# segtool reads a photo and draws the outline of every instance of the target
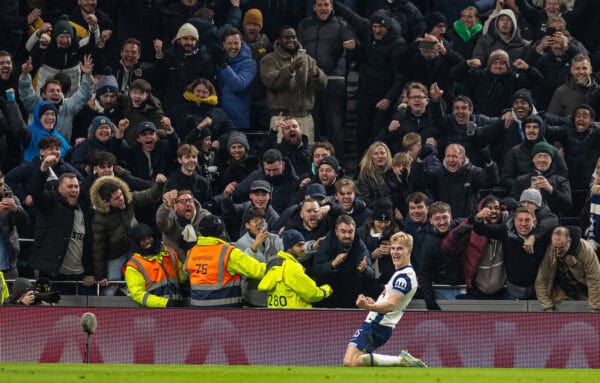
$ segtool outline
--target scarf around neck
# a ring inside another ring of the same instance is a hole
[[[218,104],[218,97],[215,95],[209,96],[205,98],[202,98],[195,96],[193,92],[189,91],[185,91],[183,94],[184,99],[195,103],[198,105],[202,104],[213,105],[213,106]]]
[[[464,42],[468,42],[471,39],[483,29],[482,23],[475,23],[471,28],[467,28],[460,19],[454,22],[453,27],[457,34]]]

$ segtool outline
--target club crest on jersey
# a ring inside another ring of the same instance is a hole
[[[394,288],[398,289],[399,290],[405,290],[407,287],[407,281],[403,278],[399,278],[395,280],[394,284]]]

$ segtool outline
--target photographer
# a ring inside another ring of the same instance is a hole
[[[36,281],[36,289],[34,286],[28,279],[22,278],[17,278],[12,287],[12,292],[5,302],[8,305],[23,305],[27,306],[36,305],[47,306],[56,305],[60,299],[60,295],[56,292],[50,291],[49,282],[47,284],[39,282],[42,280]],[[44,289],[44,291],[39,291],[38,287],[42,285],[49,287]]]

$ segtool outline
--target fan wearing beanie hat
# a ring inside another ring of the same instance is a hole
[[[177,34],[176,35],[175,40],[179,40],[183,38],[191,38],[196,40],[196,42],[199,38],[199,35],[197,30],[195,26],[190,23],[184,23],[178,30]]]
[[[241,132],[237,132],[233,131],[230,135],[228,139],[227,145],[230,157],[236,161],[242,161],[248,156],[250,148],[248,140],[245,134]]]
[[[544,140],[534,145],[531,154],[532,158],[533,170],[529,173],[519,176],[513,186],[512,196],[516,198],[524,190],[528,188],[533,188],[539,190],[543,200],[551,211],[558,215],[568,214],[572,203],[571,185],[568,179],[557,172],[556,167],[553,163],[555,148]]]
[[[383,221],[385,222],[393,220],[393,204],[391,200],[387,197],[383,197],[376,200],[371,207],[372,208],[371,219],[374,221]]]
[[[191,287],[191,305],[198,307],[227,308],[242,308],[241,276],[252,279],[259,280],[264,276],[266,269],[266,264],[257,260],[219,237],[226,235],[224,222],[218,217],[211,214],[201,219],[198,226],[199,237],[195,245],[188,251],[186,259],[181,270],[188,275]]]
[[[116,79],[112,72],[111,68],[107,66],[103,70],[102,75],[100,76],[96,85],[96,97],[98,100],[104,95],[108,93],[112,93],[116,96],[119,92],[118,84]]]
[[[284,246],[284,250],[278,252],[277,257],[269,262],[267,268],[267,272],[259,284],[258,289],[267,293],[267,307],[280,309],[307,308],[312,308],[312,303],[320,301],[330,296],[333,292],[332,288],[328,285],[317,286],[314,280],[307,275],[302,265],[297,259],[303,256],[305,243],[304,238],[300,232],[293,229],[282,232],[281,236]]]
[[[543,202],[541,192],[537,189],[530,188],[523,191],[520,196],[519,201],[522,206],[528,207],[533,209],[537,209],[541,207]]]
[[[251,9],[249,9],[245,14],[243,18],[242,25],[244,28],[249,24],[254,24],[258,26],[260,31],[263,27],[263,16],[260,10],[255,8]]]
[[[52,36],[53,40],[57,40],[59,36],[64,34],[69,36],[69,46],[75,35],[75,31],[73,27],[70,23],[68,15],[62,15],[57,22],[53,25],[52,30]],[[65,48],[61,44],[57,42],[57,45],[62,48]]]

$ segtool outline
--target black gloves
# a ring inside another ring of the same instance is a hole
[[[433,311],[441,311],[441,309],[440,307],[435,300],[430,300],[432,301],[427,300],[426,302],[426,306],[428,310]]]
[[[424,145],[423,145],[419,154],[418,157],[421,160],[423,160],[428,156],[433,153],[433,148],[431,145],[427,144],[426,144]]]
[[[483,148],[478,151],[484,164],[488,164],[492,162],[492,158],[490,150],[486,147]]]
[[[165,307],[186,307],[187,305],[185,300],[183,299],[178,299],[170,298],[167,303],[167,306]]]
[[[460,225],[455,231],[454,229],[453,236],[454,240],[460,240],[462,239],[472,231],[471,227],[467,225]]]

